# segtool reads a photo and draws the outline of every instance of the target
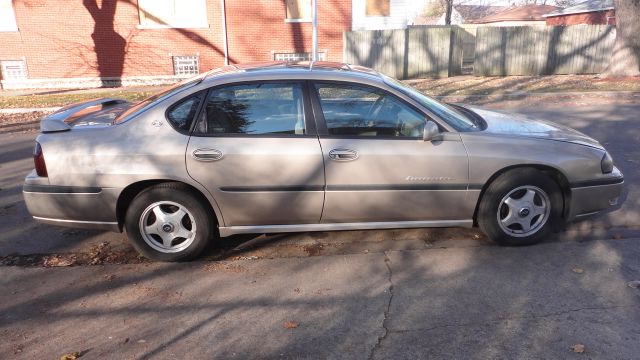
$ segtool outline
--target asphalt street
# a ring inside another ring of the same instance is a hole
[[[535,104],[514,110],[569,125],[603,142],[625,175],[624,203],[618,210],[574,224],[542,244],[521,248],[500,248],[489,241],[476,229],[427,229],[309,233],[233,237],[220,246],[211,247],[201,261],[185,264],[132,263],[66,267],[0,266],[0,353],[13,358],[58,358],[65,353],[80,352],[83,358],[419,358],[574,358],[635,359],[640,353],[640,291],[635,285],[640,276],[640,105],[586,104],[546,107]],[[21,196],[21,181],[32,166],[31,154],[35,133],[0,134],[0,257],[87,253],[91,247],[107,242],[114,249],[131,250],[122,234],[58,228],[35,223],[29,216]],[[584,353],[572,352],[572,345],[584,345]]]

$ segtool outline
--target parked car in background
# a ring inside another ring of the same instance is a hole
[[[134,247],[146,257],[164,261],[189,260],[199,255],[208,243],[233,234],[430,227],[478,226],[492,239],[503,245],[528,245],[542,240],[564,222],[616,206],[623,187],[623,176],[601,143],[577,131],[550,122],[468,106],[443,104],[402,83],[367,68],[343,64],[317,62],[227,66],[198,76],[136,104],[106,99],[71,105],[43,119],[34,152],[35,169],[25,179],[24,198],[34,219],[49,224],[125,231]]]

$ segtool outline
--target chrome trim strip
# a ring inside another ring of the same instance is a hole
[[[118,225],[118,223],[116,222],[110,222],[90,221],[70,220],[60,219],[48,218],[33,216],[34,219],[37,220],[53,222],[68,223],[86,224],[107,225]]]
[[[473,219],[467,220],[453,220],[431,221],[409,221],[387,222],[369,222],[347,223],[313,224],[272,225],[246,226],[239,226],[219,227],[220,236],[224,237],[236,234],[267,233],[302,232],[327,231],[361,230],[370,229],[389,229],[412,228],[447,227],[473,227]]]

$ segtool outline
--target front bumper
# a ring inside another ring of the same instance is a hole
[[[120,189],[110,188],[64,186],[56,186],[43,184],[42,178],[38,178],[34,172],[27,176],[23,189],[23,194],[27,208],[33,218],[39,222],[60,226],[79,228],[101,229],[120,232],[116,215],[116,204]]]
[[[568,220],[570,221],[584,216],[591,215],[604,210],[616,208],[620,204],[620,200],[624,187],[624,179],[622,173],[617,169],[615,169],[613,175],[607,179],[584,182],[580,184],[574,184],[571,188],[571,199]]]

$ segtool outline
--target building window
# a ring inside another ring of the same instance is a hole
[[[285,61],[289,62],[304,61],[312,61],[312,53],[308,52],[298,53],[287,53],[283,52],[281,53],[274,53],[274,61]],[[326,57],[324,52],[318,52],[319,61],[324,61]]]
[[[25,61],[19,60],[13,61],[0,61],[0,77],[4,80],[21,80],[27,78],[27,72],[26,65]]]
[[[206,4],[206,0],[138,0],[140,23],[140,28],[197,28],[208,27]]]
[[[189,56],[173,56],[174,74],[178,76],[186,76],[195,75],[199,74],[199,60],[197,55],[191,55]]]
[[[14,9],[13,10],[12,0],[0,0],[0,32],[13,32],[18,31],[18,29]]]
[[[286,0],[286,17],[285,22],[308,22],[312,21],[312,0]]]
[[[366,0],[365,16],[382,16],[386,17],[390,16],[390,0]]]

